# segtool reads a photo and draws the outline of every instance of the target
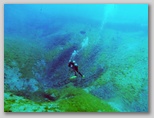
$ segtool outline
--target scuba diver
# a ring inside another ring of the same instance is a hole
[[[76,62],[73,60],[74,61],[70,60],[69,61],[68,67],[73,68],[71,69],[75,72],[75,76],[77,76],[77,72],[81,77],[85,77],[78,71],[78,66]]]

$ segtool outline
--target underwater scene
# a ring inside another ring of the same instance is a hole
[[[4,4],[4,112],[128,112],[148,112],[148,30],[148,4]]]

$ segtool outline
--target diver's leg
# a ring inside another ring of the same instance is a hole
[[[79,73],[82,78],[83,76],[78,70],[78,74]]]
[[[73,72],[75,72],[75,76],[77,76],[76,71]]]

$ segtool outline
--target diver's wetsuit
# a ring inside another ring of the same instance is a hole
[[[72,68],[74,70],[75,74],[75,76],[77,76],[76,71],[79,75],[80,73],[81,78],[82,77],[84,76],[78,71],[78,67],[77,63],[74,62],[76,61],[69,61],[68,67]]]

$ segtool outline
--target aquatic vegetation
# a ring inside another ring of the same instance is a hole
[[[80,88],[76,88],[72,86],[70,86],[62,89],[56,90],[52,89],[47,91],[51,93],[56,95],[54,96],[59,96],[57,100],[55,101],[51,100],[51,101],[42,102],[38,102],[32,101],[28,99],[22,98],[24,97],[17,96],[11,93],[5,93],[4,96],[4,105],[5,103],[4,111],[7,112],[118,112],[118,110],[117,110],[111,106],[106,102],[86,92]]]
[[[60,95],[60,96],[57,102],[59,107],[64,112],[117,112],[119,111],[115,109],[106,102],[84,91],[83,89],[74,87],[73,86],[69,86],[59,90],[58,92]]]
[[[7,37],[5,37],[4,48],[4,63],[8,66],[13,67],[17,67],[19,68],[19,72],[23,75],[20,75],[24,78],[32,78],[33,76],[33,74],[31,70],[33,70],[30,68],[32,68],[35,62],[43,57],[43,54],[40,46],[39,51],[35,43],[34,42],[28,43],[25,44],[25,40],[27,40],[20,37],[16,38],[18,39]]]
[[[58,105],[57,107],[56,103],[47,102],[41,103],[34,102],[30,100],[24,98],[20,96],[17,96],[11,93],[5,93],[4,96],[4,112],[58,112],[60,111]]]
[[[40,88],[40,83],[38,83],[38,81],[36,79],[32,78],[27,79],[25,78],[21,78],[21,73],[20,73],[18,68],[16,67],[12,68],[6,65],[5,66],[4,84],[5,90],[6,92],[8,91],[17,92],[21,93],[19,92],[30,92],[28,93],[38,91]]]

